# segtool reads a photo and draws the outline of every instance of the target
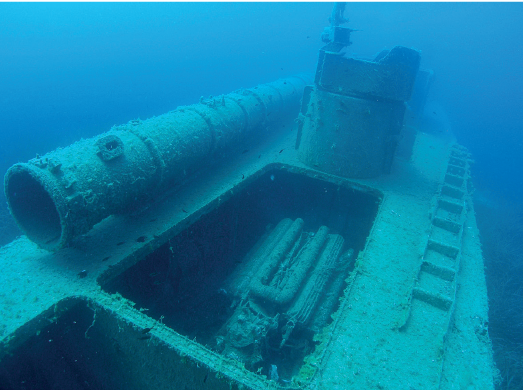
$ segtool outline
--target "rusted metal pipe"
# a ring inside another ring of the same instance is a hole
[[[129,211],[182,179],[191,172],[207,164],[217,155],[229,153],[229,149],[246,137],[250,138],[265,131],[267,125],[290,115],[297,115],[304,88],[311,80],[310,76],[300,75],[205,100],[201,99],[199,104],[180,107],[173,111],[144,121],[135,120],[123,125],[113,127],[110,131],[93,138],[79,141],[63,149],[59,149],[25,163],[19,163],[9,168],[4,179],[6,196],[11,213],[26,236],[44,249],[55,250],[68,245],[73,238],[89,231],[94,225],[110,215]]]

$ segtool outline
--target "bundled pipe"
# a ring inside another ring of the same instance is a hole
[[[199,104],[180,107],[173,111],[144,121],[134,120],[124,125],[113,127],[110,131],[93,138],[79,141],[63,149],[59,149],[25,163],[14,164],[7,172],[4,179],[6,197],[11,213],[24,233],[42,248],[54,250],[67,246],[73,238],[89,231],[94,225],[112,214],[125,213],[181,180],[191,171],[208,163],[215,155],[228,153],[233,145],[256,132],[263,132],[268,124],[297,113],[305,85],[311,81],[307,75],[300,75],[206,100],[201,99]]]

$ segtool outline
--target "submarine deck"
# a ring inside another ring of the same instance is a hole
[[[0,249],[0,285],[7,288],[0,295],[0,359],[7,366],[28,343],[49,354],[60,341],[52,336],[54,327],[60,327],[60,336],[77,349],[73,354],[97,357],[105,350],[104,361],[97,370],[120,375],[118,380],[100,380],[99,385],[112,388],[174,388],[185,385],[191,388],[223,388],[235,383],[251,388],[275,388],[283,386],[247,370],[237,361],[219,354],[165,325],[162,320],[148,315],[148,310],[118,293],[111,293],[105,288],[127,270],[268,172],[287,172],[378,196],[380,203],[364,248],[359,254],[331,324],[315,337],[317,345],[292,381],[291,387],[332,389],[405,388],[493,388],[493,366],[490,342],[487,331],[488,305],[480,241],[472,203],[467,190],[469,160],[465,151],[451,139],[418,131],[410,159],[395,157],[392,174],[369,180],[349,180],[316,171],[299,162],[294,147],[296,135],[289,126],[271,138],[228,161],[197,174],[144,210],[129,215],[108,217],[72,246],[53,253],[40,249],[23,236]],[[72,318],[70,310],[79,306],[85,308]],[[15,375],[11,388],[20,388]],[[106,343],[94,344],[98,337]]]

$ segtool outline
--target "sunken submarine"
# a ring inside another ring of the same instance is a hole
[[[420,52],[397,46],[368,61],[343,56],[352,30],[344,26],[344,4],[336,4],[323,38],[315,76],[299,75],[208,99],[147,120],[135,120],[100,135],[11,167],[5,176],[5,189],[10,211],[25,235],[0,249],[2,286],[13,287],[1,295],[0,340],[0,378],[7,387],[145,389],[176,388],[409,389],[493,388],[495,372],[488,330],[488,303],[481,246],[471,195],[471,154],[448,133],[431,132],[419,119],[434,74],[420,68]]]

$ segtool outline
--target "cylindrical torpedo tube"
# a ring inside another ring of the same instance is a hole
[[[79,141],[63,149],[59,149],[25,163],[14,164],[7,172],[4,179],[6,197],[11,213],[26,236],[44,249],[55,250],[68,245],[74,237],[88,232],[94,225],[110,215],[117,213],[124,213],[160,191],[181,180],[189,172],[205,164],[213,156],[238,142],[248,135],[264,131],[267,124],[297,113],[305,85],[312,81],[309,75],[300,75],[209,99],[194,105],[180,107],[173,111],[144,121],[134,120],[124,125],[113,127],[110,131],[93,138]]]

